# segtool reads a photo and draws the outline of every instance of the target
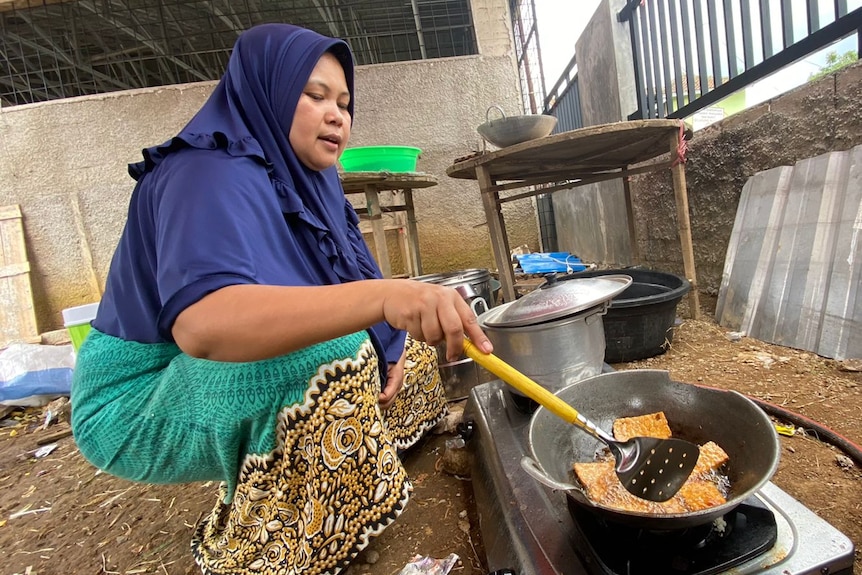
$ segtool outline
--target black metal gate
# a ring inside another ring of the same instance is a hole
[[[857,31],[857,44],[862,41],[862,7],[848,9],[848,0],[833,0],[825,11],[825,4],[816,0],[806,0],[804,6],[792,0],[630,0],[617,16],[621,22],[629,21],[639,108],[628,118],[685,118],[742,88]]]

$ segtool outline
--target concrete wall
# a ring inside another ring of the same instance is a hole
[[[578,83],[583,124],[588,126],[621,121],[637,108],[629,33],[625,25],[617,21],[617,14],[627,0],[604,0],[598,7],[576,43],[576,52],[578,64]],[[615,230],[626,230],[627,222],[622,182],[618,179],[555,193],[553,197],[556,229],[559,249],[577,254],[585,261],[599,261],[614,265],[623,265],[631,260],[631,250],[627,234]]]
[[[127,163],[140,160],[140,149],[167,140],[183,126],[210,94],[215,83],[208,82],[78,98],[0,109],[0,205],[20,204],[23,213],[35,307],[40,332],[62,327],[61,309],[99,300],[116,242],[122,229],[133,184],[127,173]],[[424,273],[494,266],[477,184],[448,178],[444,171],[455,159],[481,149],[481,141],[474,128],[484,121],[487,106],[497,103],[508,110],[519,110],[521,100],[507,2],[503,0],[473,1],[473,15],[480,55],[475,56],[358,67],[356,83],[357,115],[350,145],[409,144],[424,149],[417,169],[436,176],[440,185],[414,192]],[[505,214],[512,244],[538,247],[538,230],[532,202],[514,202],[506,205]]]

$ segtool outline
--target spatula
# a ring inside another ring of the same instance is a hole
[[[630,493],[647,500],[660,502],[670,499],[682,486],[691,474],[699,455],[698,445],[676,438],[663,439],[644,437],[636,437],[623,442],[616,440],[554,394],[493,354],[485,354],[465,338],[464,353],[478,364],[564,420],[591,434],[606,444],[615,458],[615,471],[622,484]]]

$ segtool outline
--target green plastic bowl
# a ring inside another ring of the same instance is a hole
[[[364,146],[344,149],[339,162],[345,172],[383,171],[394,172],[414,172],[421,149],[407,146]]]

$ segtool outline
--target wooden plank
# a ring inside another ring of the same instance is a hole
[[[38,337],[38,333],[33,302],[21,211],[19,205],[0,206],[0,272],[0,336],[0,346],[4,346],[13,341],[30,341]]]
[[[373,184],[366,184],[365,191],[367,206],[367,213],[371,224],[374,242],[377,255],[378,263],[384,278],[392,278],[391,266],[385,232],[377,189]]]
[[[447,169],[447,175],[454,178],[477,179],[477,167],[483,165],[488,168],[490,177],[497,181],[522,179],[527,168],[534,174],[559,171],[561,167],[586,159],[586,166],[573,166],[573,170],[583,173],[607,171],[641,163],[662,155],[666,149],[664,143],[668,133],[677,134],[679,130],[679,120],[656,119],[610,123],[564,132],[507,147],[488,153],[471,156],[456,162]],[[554,181],[548,178],[544,183]]]
[[[18,263],[5,265],[0,268],[0,279],[19,275],[29,273],[30,267],[28,262]]]
[[[678,229],[686,279],[690,282],[691,288],[688,295],[689,299],[690,312],[692,319],[700,319],[700,313],[698,285],[696,274],[694,254],[693,250],[686,180],[683,160],[673,163],[671,168],[678,222]],[[668,138],[671,159],[677,154],[680,143],[679,135],[673,135]]]
[[[622,177],[623,186],[629,236],[632,262],[635,264],[640,264],[640,253],[637,238],[635,219],[630,182],[628,177]]]
[[[415,207],[411,190],[407,188],[404,192],[404,204],[407,208],[406,221],[406,231],[407,243],[410,250],[410,263],[409,268],[411,271],[412,275],[418,276],[423,274],[418,235],[418,228],[415,213]]]
[[[22,216],[19,205],[10,205],[6,206],[0,206],[0,221],[6,220],[10,219],[21,218]]]
[[[379,191],[388,190],[425,188],[437,185],[437,179],[433,175],[416,172],[344,172],[339,175],[345,194],[364,193],[367,184],[373,184]]]
[[[493,253],[498,270],[503,298],[507,302],[514,302],[516,297],[514,271],[511,264],[511,256],[504,218],[501,210],[498,193],[491,190],[494,183],[486,166],[477,166],[476,171],[492,246]]]

